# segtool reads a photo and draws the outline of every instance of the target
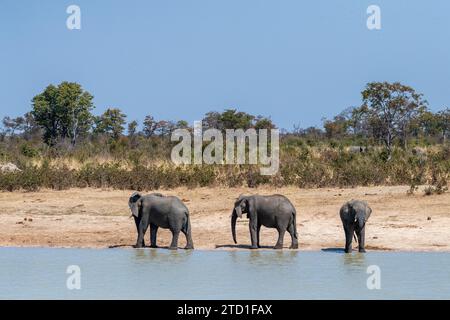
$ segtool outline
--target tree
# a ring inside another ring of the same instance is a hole
[[[155,133],[163,137],[169,136],[176,126],[174,122],[170,121],[162,120],[157,122],[156,127]]]
[[[211,111],[206,113],[202,121],[202,125],[204,130],[213,128],[216,129],[220,130],[222,129],[219,124],[220,122],[220,118],[221,114],[219,112],[213,111]]]
[[[412,129],[417,137],[418,133],[422,133],[427,136],[432,136],[436,135],[440,133],[440,126],[439,128],[440,123],[438,114],[436,114],[430,111],[427,111],[422,113],[415,123]]]
[[[34,138],[32,137],[42,136],[42,131],[40,127],[37,123],[32,113],[33,112],[26,112],[23,117],[25,122],[24,123],[24,128],[23,130],[24,138],[28,140],[29,139]]]
[[[243,129],[245,130],[252,127],[252,122],[255,118],[254,116],[244,112],[239,112],[235,109],[227,109],[220,115],[219,120],[219,126],[223,129]]]
[[[36,123],[44,129],[44,141],[48,144],[53,145],[58,138],[70,138],[72,145],[75,145],[78,137],[83,134],[87,133],[91,126],[92,120],[91,110],[94,108],[92,101],[93,97],[90,93],[82,89],[81,85],[71,82],[63,82],[57,86],[50,85],[40,94],[36,95],[32,100],[33,109],[32,114]]]
[[[406,147],[407,130],[411,120],[415,119],[426,110],[427,102],[422,99],[423,95],[415,92],[413,88],[403,85],[398,82],[393,83],[383,82],[373,82],[368,84],[362,92],[363,105],[361,107],[360,111],[368,117],[368,123],[379,126],[380,134],[385,146],[390,159],[393,144],[395,139],[400,138]]]
[[[450,109],[446,108],[445,110],[440,111],[437,113],[438,121],[438,127],[440,130],[443,137],[443,141],[445,144],[447,136],[450,134]]]
[[[323,126],[325,130],[325,133],[328,138],[341,138],[347,135],[348,131],[352,124],[352,113],[351,109],[346,109],[339,114],[334,117],[333,120],[325,120]]]
[[[301,129],[300,134],[301,135],[306,137],[307,138],[313,140],[311,141],[320,140],[324,133],[321,129],[316,127],[311,126],[304,129]]]
[[[127,127],[128,135],[130,146],[132,149],[136,148],[138,144],[137,141],[137,132],[138,122],[135,120],[134,120],[130,122]]]
[[[125,120],[126,116],[120,109],[116,108],[108,108],[101,116],[96,118],[96,125],[95,132],[97,133],[110,135],[116,141],[122,134],[124,130],[124,126],[126,122]]]
[[[143,132],[146,137],[150,137],[154,135],[157,128],[157,123],[152,115],[147,115],[144,120],[143,125]]]
[[[25,119],[22,117],[11,118],[7,116],[3,118],[2,122],[3,126],[5,129],[5,133],[8,135],[14,136],[17,130],[18,131],[23,131],[25,128]]]
[[[134,120],[129,123],[128,124],[127,130],[128,132],[128,136],[131,138],[135,136],[137,131],[138,123],[136,120]]]
[[[244,129],[255,128],[257,123],[258,128],[270,128],[275,127],[269,118],[265,118],[261,116],[256,117],[252,115],[245,112],[241,112],[234,109],[227,109],[221,113],[213,111],[206,113],[202,121],[204,129],[214,128],[219,130],[234,129]]]
[[[175,127],[177,129],[188,129],[189,127],[189,125],[187,121],[183,120],[180,120],[176,122]]]
[[[266,129],[270,130],[271,129],[275,129],[276,127],[273,123],[271,119],[260,115],[254,119],[255,122],[254,127],[256,130],[261,129]]]

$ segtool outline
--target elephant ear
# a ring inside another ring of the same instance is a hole
[[[235,216],[239,218],[242,218],[242,211],[240,205],[241,201],[237,201],[235,204],[235,206],[232,213],[232,216]]]
[[[372,209],[368,206],[366,206],[366,212],[365,219],[366,223],[369,218],[372,212]]]
[[[135,192],[137,193],[133,193],[129,200],[129,207],[131,211],[133,216],[137,218],[139,215],[140,210],[142,205],[142,197],[139,193]]]
[[[255,200],[253,196],[246,198],[247,212],[247,218],[250,218],[250,216],[256,216],[256,211]]]

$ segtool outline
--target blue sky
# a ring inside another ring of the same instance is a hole
[[[128,120],[141,119],[149,113],[160,119],[195,121],[208,111],[235,108],[254,114],[270,116],[280,127],[290,129],[296,124],[303,126],[320,125],[322,117],[331,117],[347,107],[360,104],[360,92],[369,81],[400,81],[423,93],[434,111],[450,105],[450,1],[372,0],[318,0],[312,1],[276,0],[149,0],[94,0],[50,1],[0,0],[0,117],[20,115],[30,110],[32,97],[40,92],[50,83],[56,84],[64,80],[78,82],[95,96],[96,115],[110,106],[121,108],[128,116]],[[382,30],[371,31],[366,28],[366,9],[371,3],[381,6]],[[66,27],[66,8],[71,4],[80,5],[82,17],[82,29],[70,31]]]

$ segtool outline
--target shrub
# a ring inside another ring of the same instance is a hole
[[[21,150],[21,154],[25,156],[26,157],[33,158],[38,156],[39,154],[39,153],[38,149],[35,148],[27,143],[23,143],[20,148]]]
[[[426,149],[426,153],[420,154],[398,148],[394,149],[389,160],[381,147],[373,146],[367,152],[357,153],[346,151],[343,141],[332,141],[331,145],[317,140],[311,147],[305,139],[292,136],[282,137],[280,153],[280,170],[275,176],[262,176],[257,165],[175,165],[170,162],[170,142],[159,139],[144,139],[138,136],[135,140],[139,142],[132,147],[129,139],[120,139],[112,145],[108,139],[88,140],[72,148],[50,148],[28,142],[20,145],[0,143],[0,161],[14,163],[24,170],[22,172],[0,173],[0,190],[14,191],[20,189],[33,191],[42,188],[61,190],[73,187],[84,187],[144,190],[168,189],[183,186],[191,188],[220,185],[230,187],[248,186],[257,187],[261,185],[311,187],[348,187],[374,185],[391,185],[406,184],[410,186],[409,194],[415,192],[419,185],[428,184],[427,194],[437,194],[447,191],[450,174],[450,147],[446,145],[433,146]],[[62,140],[61,145],[68,144]]]

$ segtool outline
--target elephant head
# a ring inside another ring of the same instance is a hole
[[[231,224],[232,234],[234,242],[237,243],[236,238],[236,222],[237,218],[242,218],[242,213],[247,213],[247,217],[249,217],[249,214],[253,211],[252,207],[252,198],[250,197],[240,196],[236,202],[235,201],[233,212],[232,211]]]
[[[357,208],[353,208],[354,211],[355,209],[355,218],[354,223],[356,228],[360,230],[363,230],[367,221],[368,221],[370,215],[372,211],[372,210],[365,202],[363,207],[359,206]]]
[[[138,192],[134,192],[136,193],[133,193],[129,199],[129,200],[128,204],[133,216],[136,218],[140,217],[139,216],[139,214],[142,204],[142,196]]]

